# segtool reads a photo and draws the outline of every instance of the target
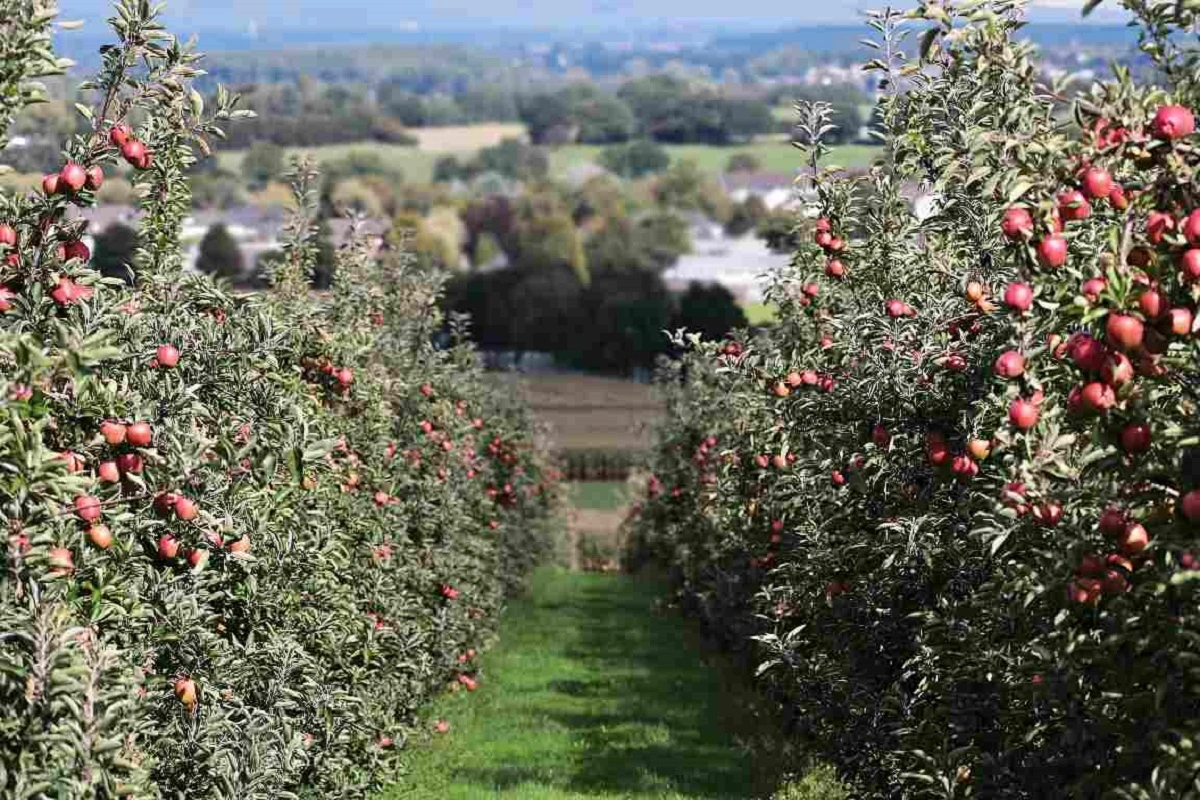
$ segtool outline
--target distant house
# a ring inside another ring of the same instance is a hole
[[[722,284],[740,302],[759,302],[762,296],[763,278],[778,271],[789,263],[791,256],[771,252],[764,242],[752,234],[734,238],[726,236],[722,226],[698,214],[687,215],[691,229],[692,251],[681,256],[663,276],[668,289],[682,293],[691,282]]]
[[[722,188],[731,199],[740,203],[752,196],[758,196],[770,210],[794,207],[800,199],[795,186],[795,176],[783,173],[756,171],[741,171],[722,174],[719,179]]]

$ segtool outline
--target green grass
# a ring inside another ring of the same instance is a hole
[[[765,172],[792,173],[802,165],[801,153],[783,137],[769,138],[746,144],[726,146],[696,145],[669,145],[665,146],[673,162],[682,159],[694,160],[702,169],[714,173],[724,172],[730,156],[744,151],[757,157]],[[557,148],[551,153],[551,171],[561,176],[572,166],[588,162],[595,162],[602,147],[595,145],[570,145]],[[843,145],[834,147],[824,161],[828,164],[844,167],[866,167],[878,153],[878,148],[867,145]]]
[[[753,325],[763,325],[772,323],[777,321],[779,310],[774,304],[768,303],[747,303],[742,306],[743,311],[747,319],[748,324]]]
[[[307,148],[287,148],[287,156],[303,153],[310,153],[320,162],[336,160],[353,151],[369,151],[378,155],[389,169],[401,171],[407,183],[427,183],[431,181],[434,164],[444,153],[418,149],[417,147],[373,142],[362,142],[347,144],[329,145]],[[244,150],[218,152],[218,159],[221,167],[239,173]]]
[[[530,597],[514,603],[503,617],[500,646],[482,656],[479,691],[447,694],[429,709],[427,719],[445,718],[451,725],[450,733],[413,744],[409,774],[375,800],[666,800],[741,800],[769,793],[778,785],[782,759],[759,739],[770,725],[749,710],[754,707],[732,671],[706,656],[680,619],[654,607],[664,588],[653,581],[627,576],[569,572],[547,568],[536,574]]]
[[[701,168],[716,174],[724,171],[730,155],[740,152],[750,152],[760,160],[763,171],[789,173],[801,166],[801,154],[782,137],[768,140],[760,140],[747,144],[724,147],[701,145],[671,145],[665,146],[673,161],[686,158],[696,161]],[[430,182],[435,161],[445,153],[408,146],[369,142],[289,149],[287,154],[310,153],[320,162],[338,159],[355,150],[368,150],[379,155],[388,167],[403,173],[405,181],[411,183],[425,183]],[[552,150],[550,155],[551,171],[554,176],[563,176],[574,166],[587,163],[595,163],[602,148],[596,145],[566,145]],[[876,147],[860,145],[835,146],[825,162],[843,167],[859,167],[868,165],[878,151]],[[243,151],[224,151],[217,155],[222,167],[236,172],[240,170]],[[454,154],[461,159],[470,158],[472,151],[462,151]]]
[[[617,510],[629,504],[629,494],[627,486],[624,482],[594,481],[582,481],[569,484],[569,500],[572,506],[576,508],[603,510]]]

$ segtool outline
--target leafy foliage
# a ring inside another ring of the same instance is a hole
[[[666,371],[670,408],[636,530],[633,556],[670,566],[681,598],[728,644],[753,651],[764,687],[789,711],[798,738],[856,782],[855,796],[921,798],[1180,798],[1196,796],[1200,715],[1197,703],[1197,542],[1196,315],[1200,274],[1194,67],[1193,13],[1181,5],[1126,2],[1143,27],[1143,51],[1160,65],[1165,87],[1135,85],[1122,68],[1065,110],[1058,86],[1042,86],[1027,45],[1013,43],[1020,21],[1018,2],[924,3],[910,15],[874,14],[874,69],[885,91],[875,119],[886,147],[878,163],[863,177],[817,171],[812,233],[767,295],[780,309],[781,324],[759,337],[713,343],[689,340],[690,354]],[[802,104],[798,140],[818,168],[832,120],[828,103]],[[926,187],[935,202],[919,217],[905,197],[911,186]],[[918,48],[905,47],[905,32],[916,28]]]
[[[484,644],[501,604],[548,545],[539,520],[552,494],[525,416],[481,382],[472,352],[458,344],[436,351],[438,282],[395,249],[376,255],[361,235],[337,251],[333,291],[318,300],[307,290],[319,253],[319,178],[308,163],[293,168],[297,203],[282,256],[271,261],[274,292],[241,296],[228,293],[203,275],[183,275],[178,233],[189,206],[185,172],[226,124],[248,116],[225,91],[211,105],[189,89],[198,58],[163,30],[147,2],[121,0],[110,23],[118,36],[89,90],[99,105],[81,109],[92,128],[66,143],[64,168],[40,193],[0,197],[0,364],[0,512],[7,526],[0,589],[0,794],[33,798],[181,797],[216,798],[360,797],[393,773],[419,705],[449,684],[469,691],[478,678],[466,652]],[[133,257],[137,288],[92,271],[68,207],[92,203],[103,174],[120,157],[133,165],[144,214]],[[6,1],[0,36],[37,41],[53,18],[41,2]],[[46,67],[44,49],[7,46],[4,78],[29,100],[28,82]]]

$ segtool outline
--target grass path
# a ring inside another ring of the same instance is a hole
[[[774,769],[754,740],[757,725],[731,672],[711,663],[677,617],[654,610],[661,586],[630,576],[570,572],[548,568],[536,574],[530,597],[513,603],[503,619],[500,643],[482,657],[479,691],[448,694],[435,703],[426,718],[445,718],[451,725],[450,733],[413,744],[409,775],[376,800],[483,800],[500,797],[515,800],[745,800],[774,785]]]

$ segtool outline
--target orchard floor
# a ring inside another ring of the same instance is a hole
[[[484,800],[491,797],[518,800],[742,800],[768,793],[777,784],[769,748],[757,746],[760,726],[735,673],[708,653],[676,614],[656,608],[664,588],[651,580],[615,574],[582,573],[547,567],[536,574],[530,594],[512,604],[502,621],[500,642],[482,657],[478,691],[448,693],[425,714],[429,722],[442,717],[450,723],[450,732],[413,743],[408,775],[377,800]]]

